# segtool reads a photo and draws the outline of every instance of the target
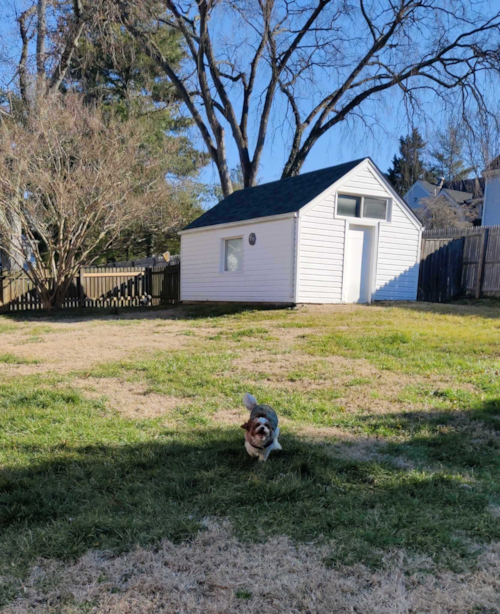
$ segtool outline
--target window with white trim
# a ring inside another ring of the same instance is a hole
[[[243,237],[238,238],[224,239],[224,272],[234,272],[241,271],[243,267]]]
[[[388,204],[387,199],[381,199],[372,197],[356,196],[344,194],[338,194],[337,201],[337,215],[344,217],[366,218],[383,220],[387,220]]]

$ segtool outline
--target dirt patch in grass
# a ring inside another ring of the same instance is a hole
[[[109,406],[123,415],[132,418],[152,418],[168,414],[177,408],[187,406],[187,400],[171,396],[149,392],[147,386],[139,382],[129,382],[112,378],[97,378],[89,377],[76,379],[71,383],[83,392],[87,398],[98,399],[105,397]]]
[[[435,376],[428,377],[402,374],[378,369],[364,359],[355,359],[338,356],[331,356],[319,359],[295,351],[294,353],[275,354],[271,352],[243,353],[235,358],[233,364],[235,371],[259,382],[263,382],[266,387],[287,389],[291,392],[299,391],[305,394],[326,389],[336,390],[340,393],[335,403],[348,413],[362,411],[366,413],[383,414],[399,413],[413,408],[412,402],[400,401],[399,397],[405,388],[420,386],[427,388],[431,387],[437,391],[444,390],[453,385],[453,380]],[[477,392],[476,388],[470,384],[462,383],[460,389],[473,393]],[[432,398],[425,399],[422,395],[422,402],[432,406]]]
[[[52,561],[40,561],[24,584],[22,596],[2,611],[9,614],[55,611],[66,613],[80,611],[117,613],[156,612],[202,613],[207,614],[254,612],[293,614],[301,612],[320,614],[327,612],[362,612],[366,614],[391,614],[413,612],[468,614],[472,612],[499,612],[500,570],[500,544],[492,545],[480,556],[476,572],[463,574],[437,572],[430,558],[409,559],[403,551],[386,555],[383,568],[375,573],[365,566],[344,567],[335,565],[335,546],[296,546],[284,537],[272,539],[267,544],[241,543],[232,536],[229,526],[207,523],[207,529],[190,542],[176,545],[164,540],[156,549],[139,549],[115,558],[105,552],[90,552],[73,565],[66,565]]]
[[[54,329],[49,335],[42,335],[39,343],[20,344],[20,335],[7,333],[2,336],[2,352],[13,353],[23,359],[42,361],[38,364],[17,366],[11,365],[10,370],[14,375],[43,373],[51,370],[61,373],[89,369],[97,363],[120,360],[133,354],[138,355],[142,353],[166,350],[172,351],[185,348],[191,341],[191,337],[179,334],[186,327],[185,323],[169,319],[160,328],[154,319],[142,321],[132,322],[127,321],[120,327],[121,320],[111,321],[101,321],[65,322],[54,325]]]

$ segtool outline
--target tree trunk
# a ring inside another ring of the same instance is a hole
[[[47,4],[47,0],[38,0],[37,15],[38,24],[37,29],[36,54],[36,63],[37,71],[36,88],[37,96],[43,95],[45,91],[46,78],[45,63],[45,40],[47,32],[46,20]]]
[[[10,239],[6,241],[6,245],[10,245],[15,249],[10,249],[8,254],[5,250],[0,250],[1,258],[1,264],[4,271],[15,272],[23,269],[25,263],[23,257],[14,250],[17,249],[22,251],[22,228],[20,218],[13,212],[8,212],[8,221],[10,228]]]

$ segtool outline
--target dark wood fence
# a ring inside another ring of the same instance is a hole
[[[434,230],[423,231],[422,246],[419,278],[418,300],[436,302],[446,302],[456,298],[467,297],[479,298],[483,296],[500,296],[500,226]]]
[[[148,267],[89,267],[81,269],[80,273],[72,281],[62,305],[63,309],[93,307],[121,307],[154,306],[175,303],[180,300],[180,264],[168,266]],[[20,311],[42,309],[42,304],[39,294],[31,281],[25,273],[0,276],[0,311]]]

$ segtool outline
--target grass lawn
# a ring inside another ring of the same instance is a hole
[[[229,522],[234,539],[243,544],[265,544],[268,539],[290,538],[294,544],[316,545],[324,569],[346,569],[361,564],[374,573],[386,567],[388,557],[404,556],[413,572],[474,573],[487,550],[500,539],[500,308],[495,303],[451,306],[405,305],[318,307],[268,311],[250,310],[223,312],[214,308],[127,313],[114,317],[69,315],[59,318],[0,317],[0,576],[0,604],[12,602],[40,558],[71,563],[89,551],[107,552],[109,557],[132,551],[136,546],[157,549],[164,539],[177,544],[196,539],[213,523]],[[276,409],[282,423],[282,452],[272,453],[268,462],[258,464],[245,453],[240,425],[246,416],[240,397],[247,390]],[[253,593],[241,585],[233,589],[234,599],[250,604]],[[32,590],[47,591],[32,580]]]

